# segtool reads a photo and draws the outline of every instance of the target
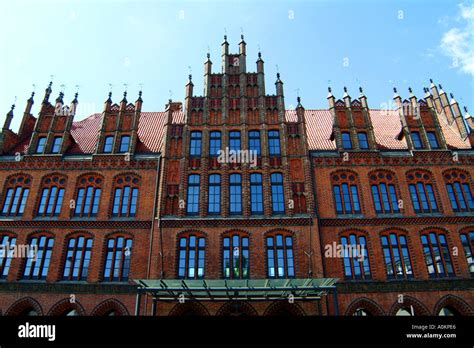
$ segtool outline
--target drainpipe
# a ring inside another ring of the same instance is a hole
[[[153,234],[155,223],[155,217],[157,209],[158,192],[159,188],[161,171],[160,171],[162,158],[160,154],[157,160],[158,161],[156,169],[156,174],[155,189],[154,196],[153,211],[152,216],[150,233],[149,242],[149,255],[148,259],[147,268],[146,278],[149,279],[150,275],[153,244],[154,243],[153,238]],[[148,296],[145,296],[145,308],[146,310]],[[161,231],[161,225],[160,228]]]

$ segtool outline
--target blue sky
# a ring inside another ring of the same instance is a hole
[[[111,83],[114,103],[120,101],[126,84],[130,101],[134,101],[142,83],[145,111],[161,111],[169,98],[182,101],[188,74],[192,71],[196,94],[203,94],[203,63],[209,48],[214,72],[221,71],[220,58],[223,35],[227,33],[231,52],[237,52],[242,29],[247,43],[247,66],[249,71],[254,71],[259,46],[265,63],[267,93],[273,94],[277,66],[284,84],[287,109],[294,106],[298,92],[306,109],[327,107],[327,85],[331,85],[337,98],[342,97],[343,86],[347,86],[351,95],[357,98],[359,85],[363,86],[371,108],[390,107],[395,85],[404,98],[410,85],[418,97],[423,97],[422,89],[430,78],[442,84],[445,91],[452,92],[462,106],[466,105],[472,114],[474,110],[474,6],[472,1],[374,1],[157,1],[93,0],[69,1],[53,0],[31,1],[1,1],[0,9],[0,126],[16,95],[18,100],[12,129],[18,129],[25,103],[35,84],[36,95],[34,112],[36,116],[49,77],[53,74],[53,101],[64,84],[66,102],[70,102],[79,85],[79,109],[76,121],[94,112],[101,112]]]

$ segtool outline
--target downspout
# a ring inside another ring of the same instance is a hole
[[[149,255],[148,259],[147,268],[146,278],[149,279],[151,270],[151,263],[153,244],[153,234],[155,223],[155,217],[157,209],[158,193],[160,181],[160,177],[161,173],[160,171],[162,158],[160,153],[157,161],[156,174],[155,187],[153,207],[153,211],[152,216],[150,233],[149,242]],[[148,296],[145,296],[145,310],[147,307],[147,302]],[[161,225],[160,227],[160,233],[161,231]]]
[[[322,240],[321,229],[320,219],[318,215],[318,200],[316,192],[316,173],[314,169],[312,152],[310,151],[309,150],[310,165],[313,190],[314,204],[315,204],[314,211],[316,215],[317,218],[318,228],[319,239],[320,243],[319,242],[321,256],[322,260],[322,267],[323,275],[325,278],[326,274],[326,271],[324,257],[324,249],[322,244]],[[329,301],[326,301],[327,313],[329,313]]]

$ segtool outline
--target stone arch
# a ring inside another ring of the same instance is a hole
[[[82,305],[78,302],[76,301],[73,303],[70,302],[70,298],[66,298],[62,300],[61,300],[54,305],[53,305],[49,311],[48,316],[61,316],[65,315],[68,311],[72,310],[76,310],[79,316],[83,316],[86,314],[84,309]]]
[[[365,297],[361,297],[354,300],[353,300],[347,308],[345,314],[347,316],[352,316],[359,309],[363,309],[367,311],[370,315],[375,316],[379,316],[384,315],[384,312],[382,308],[374,301],[370,299]]]
[[[470,305],[461,298],[457,296],[449,294],[450,295],[446,295],[439,300],[434,307],[433,315],[438,316],[440,311],[444,307],[448,307],[456,312],[460,315],[465,316],[470,316],[474,315],[474,311]]]
[[[404,308],[408,308],[413,305],[415,316],[428,316],[432,314],[430,312],[424,304],[415,298],[410,296],[404,296],[403,299],[403,303],[400,303],[397,301],[393,304],[388,314],[393,316],[396,315],[397,311],[400,309]]]
[[[183,303],[179,303],[174,306],[169,313],[169,316],[208,316],[210,315],[208,311],[204,305],[199,302],[195,301],[190,301]]]
[[[5,313],[5,315],[10,316],[20,316],[24,314],[27,310],[31,309],[35,310],[38,315],[43,315],[43,311],[41,306],[38,301],[37,301],[31,297],[25,297],[21,299],[20,299],[15,302],[9,307]]]
[[[267,307],[264,313],[265,316],[304,316],[306,315],[302,308],[296,303],[290,303],[286,301],[275,301]]]
[[[217,311],[216,316],[257,316],[258,314],[256,310],[255,310],[253,306],[245,302],[239,301],[230,301],[232,302],[227,302]]]
[[[116,314],[114,315],[121,316],[128,316],[130,315],[127,309],[121,302],[117,300],[112,298],[113,299],[108,299],[103,301],[96,306],[91,312],[91,316],[107,316],[110,312],[114,311]]]

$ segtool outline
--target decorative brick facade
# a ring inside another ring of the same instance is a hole
[[[102,112],[77,123],[73,121],[78,96],[65,108],[61,92],[54,106],[49,101],[53,85],[47,87],[38,118],[31,115],[34,93],[28,101],[18,134],[9,130],[14,108],[8,113],[0,138],[0,242],[16,238],[16,245],[25,245],[42,236],[55,240],[50,251],[39,257],[41,265],[24,258],[0,259],[0,312],[5,315],[38,314],[127,315],[135,313],[136,286],[132,279],[225,278],[224,239],[235,235],[248,238],[248,278],[338,278],[339,310],[340,314],[395,315],[401,309],[419,315],[437,315],[441,312],[468,315],[474,314],[473,276],[474,228],[474,184],[473,118],[463,114],[455,100],[433,84],[420,101],[410,91],[409,100],[402,100],[395,89],[396,110],[371,110],[361,88],[359,99],[352,100],[345,88],[343,100],[336,100],[329,88],[328,110],[305,110],[299,98],[296,110],[286,110],[282,81],[278,73],[274,95],[267,94],[263,61],[259,52],[256,72],[247,72],[246,44],[242,36],[238,54],[230,54],[226,37],[222,45],[222,73],[213,73],[209,54],[204,65],[204,96],[195,96],[191,75],[186,86],[185,103],[169,101],[164,112],[142,112],[142,91],[134,104],[128,103],[126,92],[119,104],[114,104],[110,93]],[[281,315],[335,315],[332,293],[318,301],[290,303],[286,301],[157,303],[157,315]],[[222,161],[215,152],[216,147],[259,151],[255,163]],[[333,254],[331,248],[347,241],[366,247],[365,260]],[[286,254],[276,261],[269,258],[276,236],[283,236]],[[140,313],[151,314],[151,297],[145,296]],[[79,237],[93,239],[90,250],[79,244]],[[77,280],[68,268],[73,272],[88,270],[84,280]],[[190,247],[190,235],[206,244]],[[28,267],[38,270],[27,280],[24,276]],[[201,250],[205,251],[202,268],[199,264]],[[89,261],[75,263],[79,255]]]

